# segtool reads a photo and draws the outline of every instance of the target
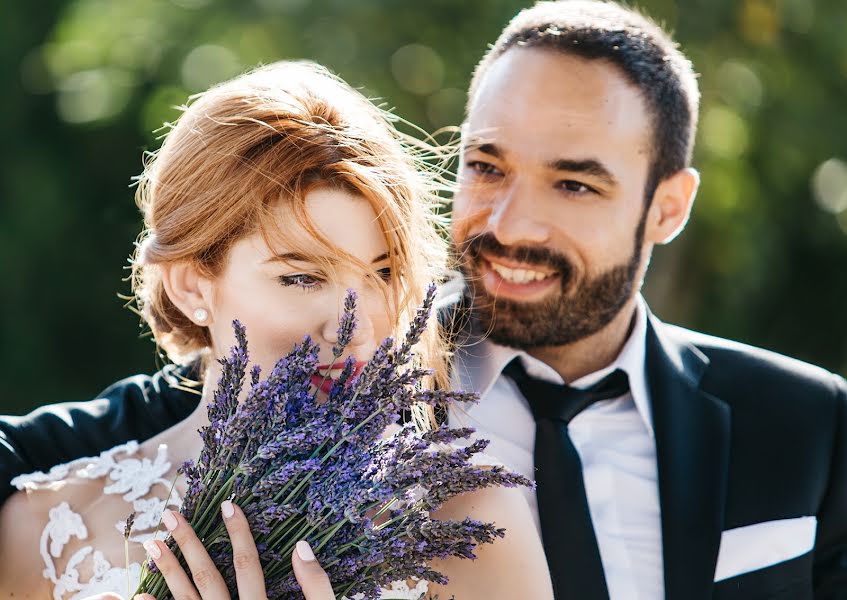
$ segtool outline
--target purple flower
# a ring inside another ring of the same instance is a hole
[[[340,357],[351,341],[357,324],[357,320],[355,316],[357,296],[354,290],[348,288],[344,303],[344,308],[337,333],[337,341],[332,350],[334,357]]]

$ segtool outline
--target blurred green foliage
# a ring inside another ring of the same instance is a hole
[[[116,378],[157,368],[153,344],[139,337],[138,320],[116,296],[129,291],[124,267],[141,224],[128,183],[141,169],[141,151],[158,146],[153,130],[179,114],[174,108],[190,94],[257,64],[287,58],[310,58],[323,63],[374,98],[380,98],[398,114],[429,131],[461,122],[465,88],[474,65],[511,16],[530,2],[506,0],[45,0],[17,4],[0,22],[0,126],[4,139],[0,169],[0,412],[18,414],[46,402],[89,398]],[[847,371],[847,41],[847,2],[834,0],[648,0],[641,7],[671,28],[701,74],[703,105],[695,164],[704,179],[692,221],[682,238],[656,253],[645,291],[653,309],[666,320],[784,352],[842,372]]]

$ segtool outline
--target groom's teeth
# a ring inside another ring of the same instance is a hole
[[[491,262],[491,268],[502,278],[509,282],[522,284],[534,281],[540,281],[550,276],[544,273],[528,269],[512,269],[496,263]]]

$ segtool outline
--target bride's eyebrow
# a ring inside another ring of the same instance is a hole
[[[313,262],[314,257],[295,252],[275,254],[264,261],[265,263],[276,262]]]
[[[274,255],[264,261],[265,263],[274,262],[284,262],[288,263],[293,262],[314,262],[314,257],[295,252],[288,252]],[[390,258],[389,253],[383,253],[372,260],[372,265],[381,262]]]

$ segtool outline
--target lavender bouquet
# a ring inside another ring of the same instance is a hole
[[[435,294],[435,286],[431,286],[401,345],[388,337],[358,374],[353,357],[348,358],[340,375],[328,387],[326,378],[316,387],[330,390],[325,401],[318,401],[310,388],[317,373],[319,347],[307,337],[262,380],[258,365],[252,368],[246,400],[239,402],[247,371],[248,355],[245,327],[234,321],[237,343],[227,358],[221,358],[222,374],[208,410],[210,425],[200,430],[203,446],[198,460],[181,466],[189,487],[181,511],[204,544],[235,597],[236,586],[231,547],[218,507],[227,498],[240,505],[249,520],[263,564],[269,598],[302,598],[289,560],[296,541],[306,538],[333,583],[335,594],[375,599],[390,582],[417,578],[446,584],[446,577],[428,567],[431,559],[452,556],[475,558],[474,548],[504,535],[504,529],[468,518],[461,521],[434,520],[429,513],[457,494],[490,486],[532,485],[529,481],[498,466],[483,469],[469,463],[472,456],[486,447],[485,439],[459,447],[450,443],[469,436],[473,430],[441,427],[428,431],[409,423],[389,438],[381,437],[386,428],[417,403],[432,405],[476,399],[474,394],[424,389],[421,382],[431,371],[414,366],[412,349],[425,329]],[[354,293],[348,293],[333,355],[333,364],[341,358],[356,326]],[[148,592],[161,599],[170,597],[163,578],[150,560],[144,567],[137,593]],[[175,541],[165,541],[185,565]]]

